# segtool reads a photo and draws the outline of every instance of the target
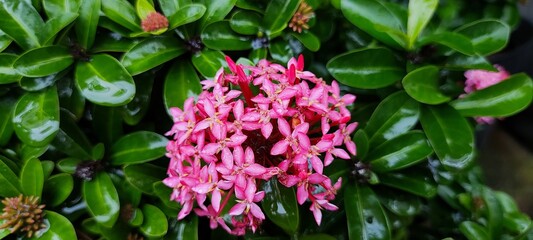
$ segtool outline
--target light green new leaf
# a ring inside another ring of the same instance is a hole
[[[168,221],[164,213],[158,207],[149,204],[145,204],[142,208],[142,212],[144,217],[144,221],[143,222],[139,229],[145,235],[151,237],[161,237],[167,233],[168,229]]]
[[[189,4],[179,8],[175,13],[170,16],[169,17],[169,28],[167,29],[171,30],[175,28],[195,21],[199,19],[204,15],[206,11],[206,7],[204,5],[200,4]]]
[[[43,168],[39,159],[35,158],[27,160],[22,169],[20,175],[20,180],[23,193],[28,196],[36,196],[40,197],[42,193],[44,181],[44,175]]]
[[[120,205],[118,193],[109,176],[106,172],[100,172],[90,181],[84,181],[82,188],[83,198],[86,203],[90,213],[98,223],[108,228],[113,227],[119,216],[120,210]]]
[[[410,0],[408,7],[408,17],[407,34],[408,42],[407,49],[412,49],[420,33],[421,33],[432,17],[436,9],[439,2],[438,0]]]

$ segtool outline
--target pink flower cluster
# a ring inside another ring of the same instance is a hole
[[[499,71],[494,72],[483,70],[470,70],[466,71],[464,75],[466,78],[464,92],[469,93],[489,87],[498,83],[508,78],[509,78],[510,74],[502,67],[498,65],[493,66]],[[493,117],[476,117],[476,121],[481,124],[491,124],[495,121]]]
[[[321,223],[322,209],[337,210],[336,206],[330,203],[341,185],[341,178],[335,184],[322,170],[336,158],[349,159],[356,154],[356,147],[350,136],[357,127],[357,123],[349,123],[351,116],[346,106],[355,102],[355,96],[349,94],[341,95],[339,86],[334,80],[330,85],[310,72],[303,70],[303,57],[290,59],[287,67],[262,60],[255,66],[244,66],[236,64],[228,57],[226,58],[230,73],[221,68],[212,80],[202,80],[203,90],[195,104],[193,98],[186,99],[183,109],[175,108],[170,109],[174,124],[168,135],[174,138],[167,144],[167,155],[170,159],[165,184],[174,189],[171,198],[183,205],[177,219],[182,219],[193,210],[197,215],[209,217],[212,229],[220,226],[233,235],[243,235],[248,228],[254,232],[265,217],[259,204],[266,194],[260,189],[264,181],[277,181],[287,187],[296,187],[297,202],[301,205],[308,201],[317,223]]]

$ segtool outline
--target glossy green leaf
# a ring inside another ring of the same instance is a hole
[[[128,225],[129,224],[136,227],[141,226],[144,220],[144,216],[141,210],[139,209],[135,209],[131,217],[128,221]]]
[[[27,50],[41,46],[41,32],[44,28],[44,23],[36,9],[26,1],[14,0],[4,0],[0,6],[0,14],[2,17],[2,24],[0,24],[0,30],[1,30],[10,37],[23,49]]]
[[[375,193],[367,186],[357,184],[349,183],[346,187],[344,194],[344,201],[347,220],[349,238],[352,239],[380,240],[391,239],[391,226],[390,226],[386,215]]]
[[[59,32],[65,28],[71,23],[78,17],[78,13],[71,13],[67,12],[49,19],[45,24],[45,26],[44,33],[42,39],[42,44],[43,46],[47,46],[52,44],[56,38]]]
[[[464,116],[495,116],[499,117],[512,115],[524,109],[530,104],[533,97],[533,82],[530,77],[525,74],[521,73],[512,76],[506,80],[484,89],[468,94],[464,98],[460,98],[450,103],[457,110]]]
[[[13,125],[16,135],[26,144],[37,147],[46,145],[53,140],[59,130],[59,102],[56,88],[54,87],[41,92],[28,92],[21,97],[16,105],[13,117]]]
[[[181,204],[175,201],[171,200],[169,196],[173,193],[173,189],[165,185],[162,181],[158,181],[153,184],[153,187],[155,195],[162,201],[165,206],[174,209],[181,209]]]
[[[466,119],[459,114],[455,109],[447,105],[440,105],[438,106],[426,106],[422,108],[420,120],[421,124],[436,154],[443,165],[449,169],[458,170],[463,169],[469,165],[472,161],[474,156],[474,143],[473,132]]]
[[[336,56],[327,63],[327,68],[334,78],[346,85],[353,87],[367,89],[374,89],[388,86],[402,79],[404,75],[404,65],[396,57],[393,52],[385,48],[367,48],[349,52]]]
[[[496,71],[496,70],[491,63],[487,61],[484,57],[475,55],[473,56],[469,56],[457,53],[458,54],[453,54],[446,60],[445,67],[449,69],[456,70],[464,71],[472,69],[479,69],[483,70]]]
[[[71,174],[65,173],[60,173],[55,175],[54,175],[47,179],[44,186],[43,201],[48,206],[54,207],[58,206],[64,202],[69,196],[73,190],[74,186],[74,182]]]
[[[421,211],[423,206],[422,202],[420,198],[414,195],[407,193],[396,191],[382,190],[378,193],[381,202],[383,206],[393,213],[402,216],[413,216]]]
[[[269,48],[271,57],[280,63],[287,63],[290,59],[291,58],[295,56],[295,54],[286,41],[274,41],[274,42],[270,44]]]
[[[0,53],[6,49],[13,41],[11,38],[2,31],[0,29]]]
[[[32,146],[27,144],[23,144],[18,153],[20,157],[20,159],[24,162],[32,158],[38,158],[42,156],[48,149],[50,145],[38,146]]]
[[[151,0],[136,0],[135,3],[135,9],[139,18],[142,19],[146,19],[150,13],[154,12],[156,11],[153,5],[153,1]]]
[[[250,53],[248,58],[254,63],[256,64],[260,61],[259,60],[267,58],[268,50],[266,47],[260,47],[262,48],[253,49]]]
[[[366,160],[369,161],[372,166],[372,170],[378,172],[386,172],[408,167],[418,163],[426,158],[434,152],[430,145],[423,132],[421,131],[412,131],[396,137],[385,142],[372,150],[372,152],[367,155]]]
[[[472,44],[471,39],[462,34],[456,32],[444,31],[434,33],[430,33],[427,35],[422,37],[419,41],[420,45],[425,45],[430,43],[434,43],[442,45],[450,48],[463,54],[470,55],[474,55],[475,53],[474,48]]]
[[[236,32],[240,34],[249,35],[257,34],[259,30],[259,26],[261,22],[261,16],[255,12],[249,11],[242,10],[235,12],[232,16],[230,20],[230,27]]]
[[[7,144],[10,140],[14,130],[13,127],[12,121],[12,116],[16,101],[16,99],[7,97],[3,97],[1,98],[0,99],[0,147],[1,147]]]
[[[502,231],[503,215],[503,210],[498,200],[495,196],[494,192],[488,187],[482,186],[481,189],[481,195],[485,209],[489,235],[493,238],[500,236]]]
[[[135,187],[143,192],[147,194],[154,194],[153,183],[160,181],[165,178],[165,169],[161,167],[155,165],[149,164],[143,163],[145,164],[136,164],[128,165],[124,167],[124,173],[127,181],[131,183]]]
[[[501,50],[507,45],[508,39],[510,35],[510,29],[508,25],[500,21],[488,19],[484,19],[470,23],[459,28],[456,31],[470,38],[474,47],[475,52],[482,55],[489,55],[493,53],[497,52]]]
[[[270,1],[265,11],[263,22],[263,26],[265,30],[268,35],[279,32],[286,28],[287,25],[298,8],[301,1],[295,0],[274,0]]]
[[[152,91],[155,75],[147,71],[146,73],[138,75],[134,78],[135,83],[137,91],[134,98],[127,104],[122,107],[123,118],[125,122],[129,125],[136,125],[141,122],[141,121],[148,111],[149,110]]]
[[[299,220],[298,207],[295,193],[293,188],[287,188],[279,183],[278,179],[274,178],[263,183],[263,189],[265,192],[265,198],[261,201],[262,208],[268,219],[281,228],[288,234],[292,236],[297,232],[299,225]]]
[[[43,175],[45,180],[49,178],[51,174],[55,167],[55,163],[53,161],[49,160],[42,160],[44,161],[40,161],[43,169]]]
[[[498,200],[504,212],[505,213],[520,212],[520,211],[516,203],[512,197],[508,194],[504,192],[498,191],[494,191],[494,195]]]
[[[369,138],[370,146],[376,146],[387,140],[391,139],[408,131],[417,124],[420,112],[420,108],[419,103],[410,97],[403,91],[398,92],[390,95],[381,102],[375,110],[364,129]]]
[[[268,2],[257,0],[237,0],[235,4],[238,8],[255,11],[261,13],[263,13],[266,8],[266,6],[268,3]]]
[[[95,39],[94,45],[90,52],[96,53],[103,52],[126,52],[141,41],[138,39],[133,39],[124,37],[114,31],[113,33],[103,34],[99,34],[98,38]]]
[[[140,21],[133,6],[126,0],[106,0],[101,2],[102,12],[110,19],[116,23],[134,32],[138,32],[142,31],[140,25]]]
[[[17,176],[9,166],[0,159],[0,185],[2,186],[0,189],[0,196],[3,197],[11,197],[19,195],[22,192],[19,180]]]
[[[80,0],[42,0],[43,7],[48,17],[50,18],[58,16],[64,13],[72,13],[77,12],[80,7],[82,1]]]
[[[504,216],[503,227],[508,230],[512,233],[518,235],[524,235],[527,231],[531,229],[532,225],[532,222],[529,216],[523,213],[519,212],[513,212],[511,213],[505,213]]]
[[[76,231],[75,231],[74,227],[70,221],[64,216],[55,212],[46,210],[45,213],[46,218],[48,222],[48,228],[43,234],[38,237],[38,239],[43,240],[66,240],[77,239]]]
[[[172,37],[159,36],[146,39],[136,45],[127,52],[124,55],[121,61],[122,64],[131,75],[136,75],[158,66],[182,54],[186,51],[185,47],[176,39]]]
[[[168,239],[198,240],[198,229],[198,218],[195,214],[194,216],[191,216],[190,220],[185,219],[183,220],[179,220],[175,219],[171,220],[170,225],[169,233],[167,235]],[[217,237],[221,237],[218,239],[224,239],[220,236]]]
[[[227,66],[224,53],[220,51],[205,49],[200,52],[192,56],[192,62],[194,66],[204,77],[209,78],[213,78],[218,70],[222,67]]]
[[[207,8],[205,13],[199,21],[200,26],[200,30],[202,30],[211,23],[219,21],[224,19],[227,14],[232,10],[235,4],[236,0],[219,0],[215,1],[207,0],[198,1],[203,4]]]
[[[50,75],[58,72],[66,68],[71,65],[74,61],[73,57],[72,57],[68,48],[56,45],[51,46],[33,49],[25,53],[18,58],[13,64],[13,66],[17,71],[20,74],[27,77],[40,77]]]
[[[314,52],[318,51],[320,48],[320,41],[318,37],[312,33],[308,31],[304,31],[301,33],[297,34],[295,33],[291,35],[294,36],[299,41],[308,49]]]
[[[491,239],[490,238],[484,227],[479,224],[475,222],[469,221],[464,221],[459,225],[459,229],[464,235],[468,240]]]
[[[53,85],[65,76],[65,74],[69,73],[70,68],[68,66],[66,69],[56,73],[47,76],[34,78],[32,77],[23,77],[19,82],[19,86],[23,89],[27,91],[40,91]]]
[[[439,2],[438,0],[410,0],[408,6],[407,32],[407,36],[408,42],[407,49],[412,49],[416,40],[425,27],[431,19],[436,9]]]
[[[98,172],[92,181],[84,181],[82,189],[84,201],[86,202],[88,209],[90,213],[98,223],[108,228],[111,228],[117,220],[120,212],[120,205],[118,193],[109,176],[106,172]]]
[[[74,79],[71,73],[69,76],[64,76],[55,83],[58,89],[58,93],[59,97],[60,107],[70,112],[74,117],[76,121],[82,118],[85,108],[85,104],[86,100],[82,95],[79,89],[76,88]]]
[[[96,36],[96,32],[99,18],[100,17],[99,13],[101,8],[101,0],[93,0],[89,1],[82,1],[79,11],[79,15],[78,20],[75,25],[76,38],[81,47],[85,49],[90,49],[93,45]]]
[[[13,64],[19,56],[12,54],[0,53],[0,84],[5,84],[19,81],[22,77],[15,69],[13,66]]]
[[[398,189],[426,198],[431,198],[437,194],[437,188],[436,184],[431,177],[419,172],[414,170],[406,173],[392,173],[379,175],[379,179],[382,184]]]
[[[317,234],[314,234],[301,236],[299,239],[304,240],[335,240],[338,239],[333,236],[327,234],[321,233]],[[271,239],[279,239],[274,237]]]
[[[356,155],[358,159],[365,159],[367,154],[368,154],[369,148],[369,140],[368,136],[364,130],[363,129],[359,129],[354,135],[353,137],[353,141],[358,143],[357,144],[357,151]]]
[[[380,41],[392,47],[399,48],[405,48],[407,45],[406,29],[407,17],[406,11],[393,3],[387,3],[376,0],[341,0],[341,9],[346,19],[356,26]]]
[[[99,130],[96,134],[99,141],[103,142],[106,148],[110,148],[123,134],[123,121],[121,111],[121,109],[117,107],[107,107],[95,105],[92,112],[93,119],[92,123],[93,129],[97,129]]]
[[[114,58],[112,56],[104,54],[93,55],[91,62],[78,62],[75,72],[75,78],[78,88],[85,97],[90,101],[96,104],[107,106],[121,106],[132,100],[135,94],[135,86],[133,79],[123,66]]]
[[[60,114],[60,129],[57,135],[52,144],[58,150],[68,155],[68,156],[86,160],[91,159],[90,153],[92,148],[91,144],[86,136],[76,123],[74,117],[69,112],[62,110]]]
[[[192,3],[192,0],[184,0],[186,1],[180,0],[158,0],[159,6],[165,16],[171,16],[177,12],[179,8],[184,6],[184,5]]]
[[[170,107],[176,107],[183,108],[183,104],[186,99],[190,97],[196,97],[202,90],[199,77],[191,64],[187,61],[180,60],[174,63],[171,67],[165,78],[163,93],[165,108],[168,112]]]
[[[41,196],[43,189],[44,179],[44,175],[42,166],[40,160],[36,158],[32,158],[25,163],[21,170],[20,179],[22,191],[25,195],[34,196]]]
[[[195,21],[199,19],[205,14],[206,10],[207,10],[205,6],[201,4],[189,4],[179,8],[175,13],[170,16],[169,17],[169,30],[171,30],[175,28]]]
[[[219,50],[246,50],[252,48],[251,42],[251,38],[247,36],[240,35],[234,32],[231,28],[228,21],[219,21],[213,23],[206,26],[202,32],[201,37],[203,43],[208,47],[212,49]]]
[[[165,155],[166,151],[166,146],[168,141],[165,137],[153,132],[145,131],[139,131],[124,136],[115,143],[111,149],[111,153],[110,158],[111,164],[116,165],[139,163],[147,162],[156,159]]]
[[[403,78],[402,83],[407,94],[416,100],[422,103],[429,104],[438,104],[443,103],[448,101],[452,98],[443,94],[440,89],[439,82],[440,79],[439,70],[436,66],[429,65],[417,69],[409,73]]]
[[[168,229],[168,221],[164,213],[160,209],[153,205],[145,204],[142,208],[143,216],[144,214],[144,219],[143,223],[139,228],[142,233],[146,236],[151,237],[161,237],[167,233]]]

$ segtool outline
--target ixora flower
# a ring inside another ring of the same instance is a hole
[[[498,71],[495,72],[483,70],[470,70],[466,71],[464,75],[466,78],[464,91],[468,94],[469,93],[489,87],[509,78],[510,74],[501,66],[497,65],[493,65]],[[491,124],[496,120],[492,117],[476,117],[476,121],[481,124]]]
[[[336,206],[330,203],[341,185],[341,179],[334,183],[324,172],[324,168],[330,164],[334,158],[349,159],[356,154],[356,147],[350,136],[357,127],[357,123],[349,123],[351,117],[347,106],[355,101],[355,95],[341,95],[339,86],[334,80],[330,85],[310,72],[303,70],[303,56],[289,61],[287,68],[261,59],[256,66],[244,66],[235,64],[230,58],[226,57],[230,72],[220,68],[213,80],[202,80],[203,90],[195,103],[193,98],[186,99],[183,109],[177,108],[170,109],[174,122],[173,128],[166,134],[174,138],[167,144],[167,155],[170,159],[165,184],[174,189],[171,198],[183,206],[177,217],[182,219],[193,211],[198,215],[209,217],[212,229],[220,226],[230,233],[242,236],[248,228],[254,232],[265,217],[259,203],[266,195],[261,189],[262,182],[270,180],[277,181],[287,187],[296,187],[298,204],[308,202],[318,225],[321,221],[322,209],[337,210]]]
[[[141,25],[142,29],[146,32],[153,32],[159,30],[165,30],[168,26],[168,19],[163,15],[155,11],[148,14],[145,19],[142,19]]]

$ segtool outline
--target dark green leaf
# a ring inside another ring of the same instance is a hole
[[[78,17],[78,13],[61,13],[61,15],[59,15],[50,19],[45,23],[45,27],[44,32],[42,39],[42,45],[44,46],[51,45],[55,39],[58,33],[66,27],[71,23]]]
[[[175,14],[178,10],[179,9],[185,5],[188,4],[192,3],[192,0],[158,0],[158,1],[160,8],[166,17],[167,16],[171,16]]]
[[[43,189],[44,179],[44,175],[42,166],[40,160],[36,158],[31,159],[27,160],[22,169],[20,174],[20,178],[22,191],[25,195],[32,196],[41,196]]]
[[[495,196],[493,191],[489,187],[481,186],[481,195],[485,208],[488,227],[489,231],[489,235],[493,238],[496,238],[501,235],[502,226],[503,220],[503,210],[498,200]]]
[[[13,40],[2,31],[0,29],[0,53],[6,49],[13,41]]]
[[[0,99],[0,147],[4,146],[5,145],[10,141],[13,131],[12,116],[16,101],[16,99],[7,97],[3,97],[1,98]]]
[[[479,69],[492,71],[496,71],[496,70],[491,63],[487,61],[488,60],[481,56],[469,56],[458,53],[452,55],[446,60],[445,67],[449,69],[454,70],[464,71],[472,69]]]
[[[459,33],[447,31],[442,31],[435,33],[431,33],[426,36],[423,36],[420,40],[420,45],[425,45],[429,43],[436,43],[450,48],[463,54],[470,55],[474,55],[475,53],[474,48],[470,39],[464,35]]]
[[[109,55],[102,54],[92,56],[92,60],[89,62],[78,62],[75,73],[76,85],[84,96],[90,101],[97,104],[105,106],[121,106],[132,100],[135,94],[135,85],[131,76],[117,60]]]
[[[437,191],[437,187],[433,180],[432,180],[430,176],[423,175],[423,173],[411,171],[407,173],[397,173],[383,174],[379,176],[380,183],[398,189],[420,196],[426,198],[431,198],[436,195]]]
[[[438,0],[410,0],[408,6],[407,34],[408,44],[406,49],[412,49],[412,48],[420,33],[421,33],[432,17],[436,9],[439,2]]]
[[[252,48],[251,40],[250,37],[237,34],[230,28],[229,21],[219,21],[213,23],[206,26],[202,32],[201,37],[203,43],[208,47],[212,49],[219,50],[246,50]]]
[[[503,227],[508,230],[512,233],[516,235],[524,235],[532,226],[532,222],[528,215],[518,212],[515,212],[511,213],[505,213],[504,216]]]
[[[44,28],[44,23],[39,14],[33,6],[26,1],[14,0],[4,0],[0,6],[0,14],[2,17],[2,24],[0,24],[0,29],[17,43],[23,49],[27,50],[41,46],[41,38],[40,33]]]
[[[317,234],[307,235],[305,235],[299,238],[299,239],[304,240],[333,240],[338,239],[333,236],[327,234],[321,233]],[[275,237],[274,237],[271,239],[279,239]]]
[[[506,213],[520,212],[520,211],[516,203],[512,197],[508,194],[504,192],[498,191],[494,191],[494,194],[495,196],[498,200],[505,214]]]
[[[434,152],[422,131],[411,131],[389,140],[380,145],[367,155],[366,161],[369,161],[372,166],[372,170],[378,172],[386,172],[408,167],[426,159],[426,158]]]
[[[135,96],[132,101],[122,107],[123,118],[125,122],[129,125],[137,125],[142,119],[146,114],[150,106],[150,102],[154,80],[155,75],[147,71],[146,73],[138,75],[134,78],[137,90]]]
[[[177,202],[169,199],[173,191],[173,189],[167,186],[163,183],[160,181],[153,183],[154,192],[159,198],[167,207],[175,209],[180,209],[181,205]]]
[[[263,22],[263,26],[268,36],[270,36],[281,31],[286,28],[287,25],[298,8],[301,1],[295,0],[274,0],[270,1],[265,11]]]
[[[205,13],[199,21],[200,23],[200,30],[202,30],[211,23],[219,21],[224,19],[225,17],[231,10],[234,7],[236,0],[219,0],[215,1],[207,0],[198,1],[207,7],[207,9]]]
[[[155,206],[149,204],[145,204],[142,209],[143,214],[144,218],[143,224],[139,228],[142,233],[146,236],[151,237],[161,237],[167,233],[168,229],[168,222],[166,217],[164,213],[160,209]]]
[[[275,60],[279,62],[284,64],[288,62],[291,58],[295,56],[294,52],[286,41],[274,41],[274,42],[270,44],[269,48],[271,57]]]
[[[353,24],[375,38],[392,47],[399,48],[403,48],[407,47],[407,36],[405,35],[406,29],[407,15],[405,11],[393,3],[386,3],[376,0],[345,0],[341,2],[341,9],[345,17]]]
[[[182,44],[177,39],[172,37],[159,36],[157,37],[148,38],[139,43],[125,53],[121,61],[122,65],[126,68],[131,75],[136,75],[158,66],[184,53],[186,50]]]
[[[18,137],[26,144],[37,147],[46,145],[52,141],[59,130],[59,102],[56,88],[54,87],[42,92],[28,92],[21,97],[16,105],[13,117],[13,123],[14,129]]]
[[[268,3],[268,1],[252,0],[237,0],[235,4],[238,8],[249,10],[252,10],[261,13],[263,13],[266,8],[266,6]]]
[[[56,85],[58,89],[59,99],[60,103],[60,107],[69,111],[75,118],[75,120],[81,119],[85,109],[85,98],[81,94],[80,90],[75,86],[75,82],[71,73],[69,76],[64,76],[57,81]]]
[[[194,66],[204,77],[209,78],[213,78],[218,70],[222,67],[227,65],[224,54],[220,51],[205,49],[200,52],[192,56],[192,62]]]
[[[266,47],[260,47],[262,48],[253,49],[250,53],[248,58],[254,63],[256,64],[260,61],[259,60],[267,58],[268,50]]]
[[[90,154],[92,146],[88,139],[79,127],[71,114],[63,110],[60,114],[60,129],[57,135],[52,144],[55,148],[71,157],[87,160],[92,159]]]
[[[99,140],[104,143],[105,147],[110,148],[122,135],[123,131],[122,122],[121,109],[116,107],[107,107],[95,105],[92,112],[93,119],[92,124],[94,129],[100,130],[96,133]]]
[[[176,12],[169,16],[169,28],[167,29],[171,30],[175,28],[195,21],[199,19],[203,16],[206,11],[206,7],[204,5],[200,4],[189,4],[179,8]]]
[[[438,104],[443,103],[448,101],[452,98],[445,95],[440,91],[439,86],[439,69],[435,66],[429,65],[417,69],[409,73],[404,77],[402,81],[405,91],[413,98],[418,101],[422,103],[431,104]]]
[[[46,204],[48,206],[54,207],[58,206],[64,202],[68,197],[71,193],[74,187],[73,179],[71,174],[65,173],[61,173],[54,175],[47,179],[44,187],[43,200]]]
[[[473,132],[466,119],[459,114],[455,109],[447,105],[441,105],[437,106],[426,106],[422,108],[422,113],[420,119],[423,128],[436,154],[444,166],[450,169],[457,170],[463,169],[469,165],[472,161],[474,156],[474,143]]]
[[[294,189],[286,187],[280,184],[276,178],[273,178],[263,184],[263,189],[265,192],[265,197],[261,202],[263,210],[268,218],[268,219],[281,228],[288,234],[292,236],[297,232],[299,225],[299,218],[297,201]]]
[[[387,217],[377,197],[371,189],[367,186],[350,183],[346,186],[344,194],[344,201],[346,213],[348,229],[348,234],[351,239],[380,240],[391,239],[391,232]]]
[[[17,72],[13,66],[13,62],[19,57],[13,54],[0,53],[0,84],[4,84],[9,83],[16,82],[20,80],[22,76]]]
[[[168,140],[164,137],[153,132],[145,131],[141,131],[133,133],[124,136],[115,143],[111,149],[111,154],[110,158],[111,164],[116,165],[139,163],[147,162],[156,159],[165,155],[166,151],[166,147]]]
[[[45,240],[66,240],[77,239],[76,232],[72,224],[67,218],[62,215],[52,211],[45,211],[45,215],[48,222],[48,227],[46,231],[42,235],[38,237],[38,239]]]
[[[85,49],[90,49],[93,45],[96,35],[96,31],[98,23],[99,18],[99,14],[101,6],[101,0],[93,0],[89,1],[82,1],[79,11],[79,16],[78,21],[76,21],[75,29],[76,35],[77,40],[81,47]]]
[[[55,17],[65,13],[73,13],[78,12],[78,8],[79,9],[81,4],[82,4],[80,0],[42,0],[43,7],[46,13],[49,18]]]
[[[316,36],[312,33],[308,31],[302,31],[304,32],[298,34],[294,33],[291,35],[294,36],[299,41],[308,49],[314,52],[318,51],[320,48],[320,41],[317,36]]]
[[[506,80],[489,87],[469,94],[450,103],[457,110],[464,116],[495,116],[499,117],[512,115],[526,108],[530,103],[533,97],[533,81],[525,74],[521,73],[512,76]]]
[[[116,23],[134,32],[143,31],[140,27],[140,19],[138,18],[134,8],[127,0],[105,0],[101,1],[102,11],[107,17]]]
[[[174,63],[167,74],[165,78],[163,94],[165,107],[168,113],[170,107],[176,107],[183,108],[183,104],[186,99],[190,97],[194,97],[198,95],[202,90],[199,77],[191,64],[187,61],[180,60]]]
[[[98,223],[108,228],[112,228],[118,218],[120,210],[120,205],[118,193],[109,176],[106,172],[99,172],[92,181],[83,181],[83,196],[84,200],[87,204],[88,209],[91,214]]]
[[[173,239],[194,240],[198,240],[198,218],[195,214],[194,216],[192,216],[190,220],[182,220],[178,221],[177,219],[173,219],[170,223],[170,231],[164,239],[168,240]]]
[[[404,75],[404,66],[395,56],[392,51],[385,48],[367,48],[349,52],[336,56],[327,63],[327,69],[339,82],[352,87],[367,89],[374,89],[388,86],[402,79]]]
[[[2,186],[0,189],[0,196],[3,197],[11,197],[19,195],[21,192],[21,187],[17,176],[9,166],[0,158],[0,185]]]
[[[490,238],[484,227],[477,223],[470,221],[464,221],[459,225],[459,229],[465,236],[468,240],[491,239]]]
[[[21,88],[27,91],[40,91],[55,84],[55,83],[61,79],[65,76],[65,74],[69,73],[70,68],[67,67],[66,69],[59,72],[47,76],[34,78],[27,77],[23,77],[20,81],[19,84]]]
[[[17,71],[20,74],[27,77],[40,77],[50,75],[58,72],[66,68],[71,65],[74,61],[68,49],[68,48],[56,45],[51,46],[33,49],[25,53],[18,58],[13,64],[13,66]]]
[[[258,33],[261,20],[261,16],[255,12],[249,11],[241,10],[234,13],[230,20],[230,27],[236,32],[240,34],[251,35]]]
[[[389,191],[383,190],[378,192],[381,202],[388,210],[395,214],[402,216],[412,216],[419,213],[422,209],[423,205],[419,197],[414,195],[403,192],[395,191]]]
[[[507,44],[510,33],[510,29],[508,25],[500,21],[494,20],[484,19],[470,23],[459,28],[456,31],[470,38],[474,47],[475,52],[482,55],[489,55],[493,53],[497,52],[504,48]]]
[[[113,33],[103,34],[99,34],[98,38],[95,39],[95,42],[91,52],[97,53],[100,52],[126,52],[136,45],[141,41],[141,40],[128,38],[124,37],[114,32]]]
[[[390,139],[402,134],[408,131],[417,124],[420,112],[420,108],[419,103],[407,95],[404,91],[400,91],[389,96],[382,101],[375,110],[364,129],[369,138],[370,146],[376,146]]]
[[[144,163],[146,164],[138,164],[128,165],[124,167],[124,173],[128,182],[129,182],[135,187],[147,194],[154,194],[153,183],[160,181],[165,177],[165,169],[154,165]]]

